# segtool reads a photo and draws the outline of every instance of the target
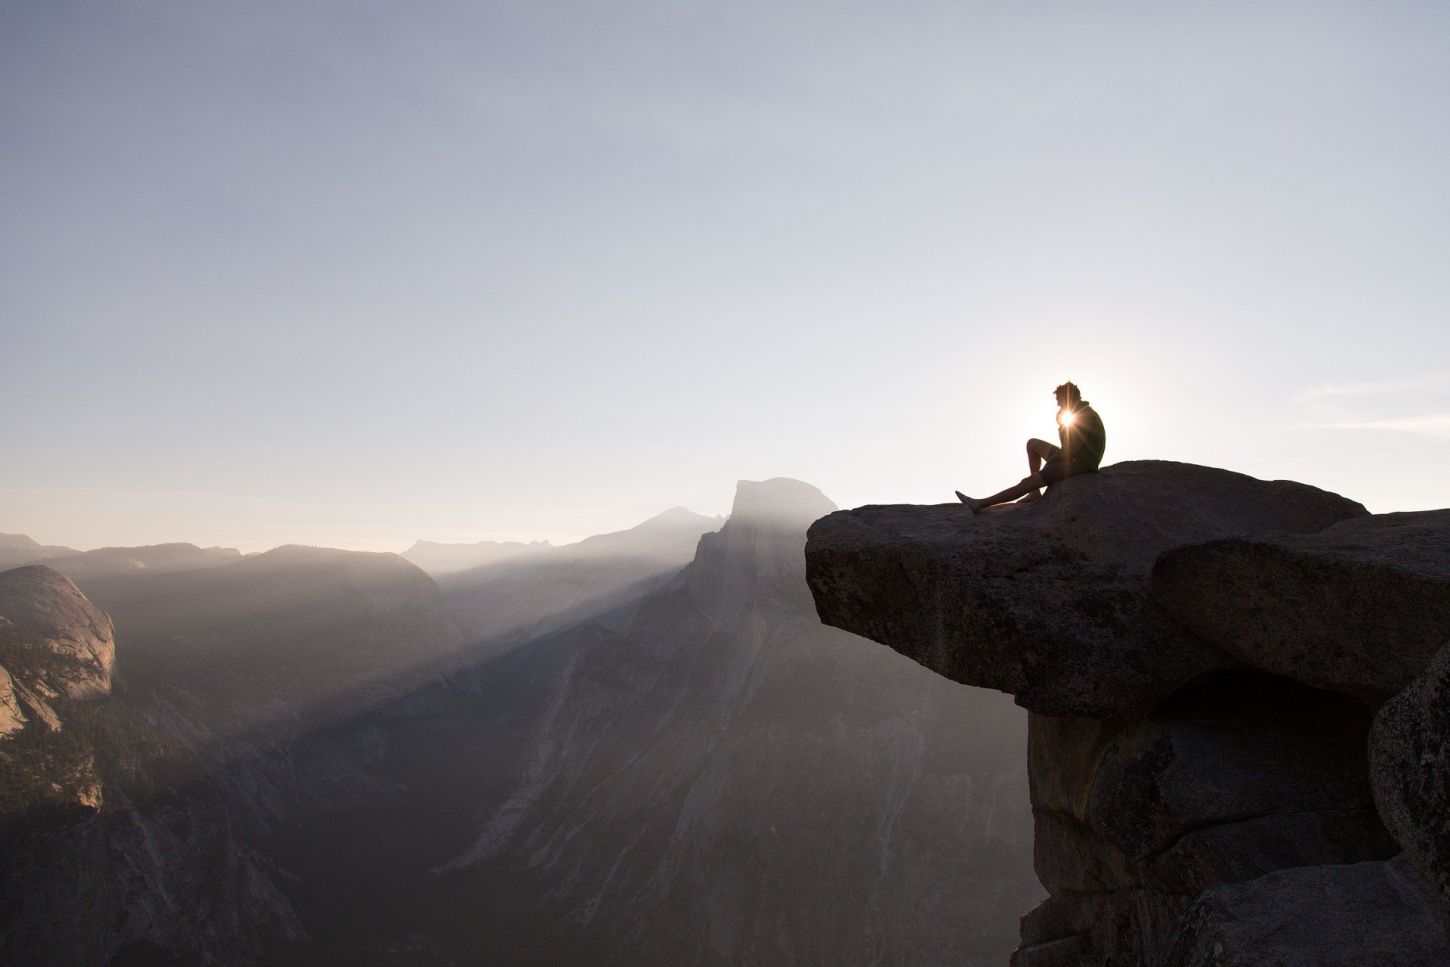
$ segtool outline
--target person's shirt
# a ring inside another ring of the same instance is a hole
[[[1059,437],[1064,459],[1081,468],[1096,469],[1100,464],[1106,447],[1106,432],[1102,420],[1086,401],[1081,401],[1073,411],[1073,420],[1066,424],[1059,415]]]

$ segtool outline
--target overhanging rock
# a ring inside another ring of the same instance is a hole
[[[1043,714],[1115,718],[1136,718],[1187,681],[1237,662],[1176,625],[1148,596],[1153,562],[1166,549],[1222,538],[1263,533],[1306,534],[1367,513],[1360,504],[1310,486],[1288,481],[1264,481],[1225,470],[1161,461],[1126,462],[1057,484],[1040,503],[995,508],[975,515],[961,505],[878,505],[833,513],[811,526],[806,550],[807,576],[822,621],[884,644],[955,681],[1011,692],[1022,706]]]

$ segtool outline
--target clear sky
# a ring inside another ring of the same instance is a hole
[[[672,505],[726,513],[737,479],[787,475],[813,482],[839,503],[938,502],[1007,485],[1023,473],[1022,440],[1053,434],[1053,386],[1074,378],[1109,426],[1108,462],[1157,456],[1312,482],[1386,511],[1450,505],[1450,5],[1443,3],[937,3],[645,2],[391,3],[6,0],[0,21],[0,530],[80,547],[182,540],[259,549],[287,541],[398,550],[415,540],[562,539],[625,527]]]

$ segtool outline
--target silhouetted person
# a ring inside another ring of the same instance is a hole
[[[1015,485],[989,497],[974,499],[956,491],[957,497],[975,513],[984,508],[1022,498],[1024,502],[1041,498],[1040,489],[1077,474],[1096,471],[1105,452],[1106,434],[1101,418],[1081,396],[1079,389],[1073,382],[1067,382],[1054,389],[1059,412],[1057,417],[1060,447],[1034,437],[1026,443],[1029,475]]]

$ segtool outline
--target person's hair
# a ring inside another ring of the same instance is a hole
[[[1070,381],[1057,387],[1055,393],[1063,394],[1068,402],[1074,404],[1079,404],[1082,400],[1080,391],[1076,384]]]

